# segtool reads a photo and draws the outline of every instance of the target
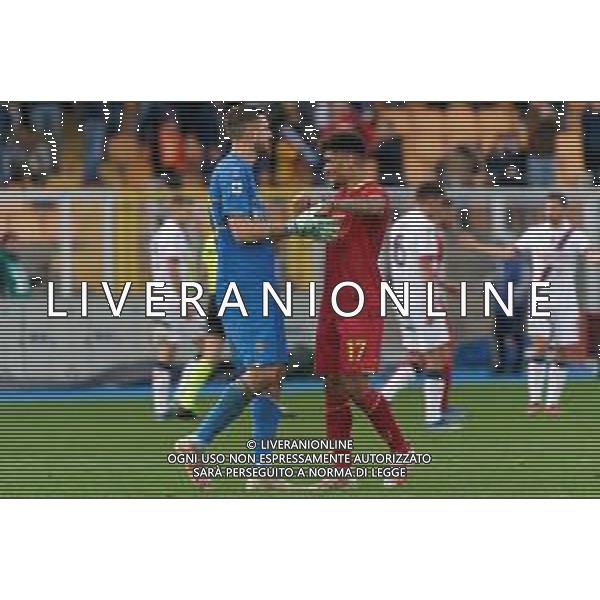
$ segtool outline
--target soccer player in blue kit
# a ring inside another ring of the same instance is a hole
[[[231,282],[236,284],[249,316],[244,316],[238,308],[228,307],[221,316],[226,338],[232,349],[234,363],[241,373],[225,390],[203,420],[194,434],[180,440],[176,446],[176,451],[182,453],[203,452],[218,435],[238,418],[247,406],[251,412],[253,432],[252,437],[258,443],[257,454],[261,453],[261,440],[275,438],[282,412],[276,401],[288,358],[282,314],[272,299],[267,318],[262,313],[262,283],[269,282],[277,289],[276,267],[274,241],[283,235],[285,228],[284,222],[278,224],[267,220],[263,206],[257,195],[253,166],[259,156],[269,148],[271,137],[268,121],[262,111],[235,107],[228,111],[225,122],[226,132],[232,143],[230,152],[222,159],[213,172],[210,185],[212,219],[217,235],[218,268],[217,273],[217,304],[221,303],[226,295],[229,302],[236,302],[235,295],[227,294]],[[186,465],[189,475],[200,485],[208,483],[208,478],[197,477],[199,465]],[[277,486],[277,481],[249,480],[247,484],[257,487]]]

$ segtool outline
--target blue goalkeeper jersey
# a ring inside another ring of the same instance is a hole
[[[217,233],[217,253],[218,257],[217,278],[217,297],[221,300],[230,282],[236,282],[251,318],[256,311],[261,315],[262,301],[262,281],[276,284],[276,262],[274,245],[268,240],[260,241],[256,243],[237,243],[227,225],[229,217],[253,217],[260,218],[265,216],[264,208],[257,194],[256,184],[251,163],[233,154],[229,154],[222,159],[213,172],[210,184],[210,194],[213,225]]]
[[[236,283],[249,316],[243,317],[238,309],[230,308],[225,310],[222,320],[226,339],[233,351],[233,362],[240,369],[258,365],[284,365],[287,361],[287,350],[283,315],[273,301],[269,301],[269,317],[264,317],[262,313],[262,294],[263,282],[269,282],[277,289],[275,248],[268,239],[253,243],[237,243],[228,227],[228,219],[235,217],[264,217],[264,209],[257,195],[256,186],[251,163],[229,153],[217,166],[211,178],[210,193],[213,224],[217,233],[217,248],[218,262],[216,288],[217,302],[221,303],[231,281]]]

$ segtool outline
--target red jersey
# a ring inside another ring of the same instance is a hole
[[[385,206],[379,213],[367,214],[359,214],[335,208],[335,199],[333,213],[343,215],[340,237],[327,244],[324,295],[327,305],[331,304],[331,294],[336,285],[345,281],[354,282],[362,288],[365,298],[363,313],[379,314],[379,300],[381,277],[378,266],[378,259],[387,226],[390,220],[390,208],[389,201],[382,187],[376,183],[370,182],[352,190],[342,189],[335,198],[338,200],[365,198],[385,198]],[[340,309],[349,312],[355,310],[358,304],[358,294],[352,287],[345,287],[337,294],[337,302]]]

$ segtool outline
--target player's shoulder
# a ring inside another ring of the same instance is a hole
[[[237,156],[231,154],[227,154],[218,162],[213,171],[212,177],[218,180],[229,179],[233,179],[244,176],[253,169],[250,163]]]

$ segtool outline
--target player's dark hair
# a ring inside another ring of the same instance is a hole
[[[341,132],[334,135],[326,141],[323,147],[323,153],[332,152],[350,153],[363,159],[367,153],[365,144],[362,137],[358,133],[350,132]]]
[[[444,193],[441,187],[435,182],[427,182],[422,184],[417,188],[416,193],[416,200],[419,201],[431,199],[440,199],[440,200],[444,198]]]
[[[265,114],[263,110],[254,108],[249,108],[241,105],[233,107],[227,111],[224,122],[225,130],[225,134],[232,139],[239,137],[245,130],[249,126],[256,122],[259,118]]]

